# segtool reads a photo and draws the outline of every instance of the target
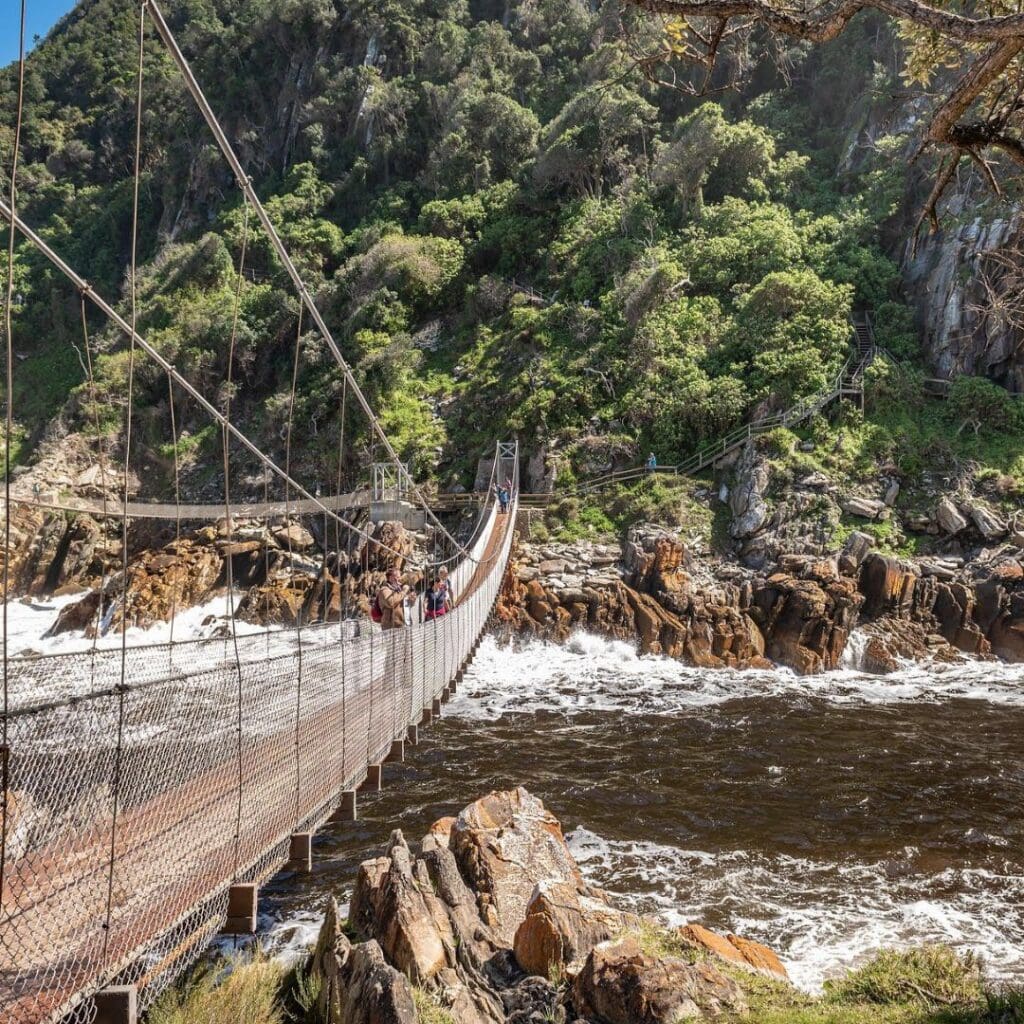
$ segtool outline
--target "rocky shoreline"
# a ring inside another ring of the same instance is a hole
[[[692,500],[728,515],[728,529],[713,553],[707,540],[656,524],[634,525],[622,541],[532,542],[529,513],[520,517],[517,545],[496,610],[496,619],[508,633],[562,640],[577,628],[637,644],[643,652],[668,655],[695,666],[749,668],[782,665],[806,675],[847,665],[873,672],[893,671],[904,660],[996,659],[1024,663],[1024,528],[1020,514],[998,509],[968,488],[955,493],[930,484],[913,507],[899,508],[905,494],[897,477],[882,471],[873,490],[843,491],[821,471],[783,482],[767,453],[753,444],[718,469],[719,491],[696,487]],[[414,535],[396,523],[366,524],[372,539],[340,545],[320,518],[223,521],[197,528],[144,519],[129,524],[128,604],[122,609],[121,521],[21,504],[13,509],[7,571],[11,597],[82,595],[62,610],[49,635],[150,626],[224,593],[229,580],[241,594],[235,615],[250,624],[291,626],[364,616],[387,567],[396,564],[412,586],[421,582],[414,556],[435,550],[430,531]],[[18,482],[22,491],[43,480],[94,500],[116,498],[98,485],[110,475],[94,464],[71,469],[66,453],[53,452]],[[890,526],[894,536],[926,539],[927,557],[901,558],[879,552],[872,524]],[[841,515],[865,521],[836,551],[831,542]],[[220,619],[207,624],[210,635],[228,628]],[[469,521],[450,527],[467,532]]]
[[[308,970],[316,997],[316,1019],[333,1024],[410,1024],[424,1018],[417,1007],[432,1006],[458,1024],[534,1024],[538,1022],[600,1021],[606,1024],[656,1024],[747,1012],[743,978],[760,975],[786,983],[786,970],[776,955],[762,944],[734,935],[720,936],[696,924],[672,930],[616,907],[610,896],[586,883],[563,837],[560,823],[535,797],[522,788],[490,794],[465,807],[458,816],[437,821],[414,850],[396,829],[381,856],[360,864],[346,922],[334,900],[330,900]]]
[[[570,544],[522,543],[517,547],[495,613],[509,632],[560,640],[579,629],[638,644],[643,653],[663,654],[699,667],[754,668],[781,664],[803,674],[832,670],[854,661],[848,653],[853,630],[862,630],[867,638],[854,666],[872,672],[892,672],[902,659],[955,661],[967,657],[1024,662],[1024,552],[1007,543],[967,562],[956,557],[909,560],[880,554],[868,533],[853,532],[840,552],[825,556],[786,554],[766,570],[692,554],[679,532],[645,524],[631,529],[622,547],[579,541]]]

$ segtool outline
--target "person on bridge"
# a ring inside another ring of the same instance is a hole
[[[434,580],[424,596],[425,607],[424,620],[429,621],[447,614],[448,608],[448,592],[445,584],[439,576]]]
[[[657,469],[657,459],[654,453],[650,452],[646,461],[645,466],[648,472],[652,472]]]
[[[385,630],[403,627],[405,623],[405,607],[408,596],[409,587],[401,582],[399,573],[396,568],[392,568],[387,571],[386,582],[377,590],[376,601],[381,617],[381,628]]]
[[[507,513],[508,511],[510,496],[509,492],[504,485],[501,485],[496,488],[501,513]]]
[[[445,593],[445,607],[449,612],[454,606],[454,594],[449,576],[449,570],[444,565],[439,569],[438,576]]]

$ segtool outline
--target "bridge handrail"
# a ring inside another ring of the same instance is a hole
[[[240,637],[237,662],[228,638],[132,650],[122,680],[119,652],[20,660],[12,667],[11,688],[19,698],[8,720],[11,819],[3,898],[5,920],[0,935],[0,1017],[15,1024],[55,1022],[112,981],[139,985],[143,1007],[224,924],[241,885],[260,885],[293,855],[294,838],[317,830],[336,810],[348,807],[370,766],[380,766],[426,714],[432,713],[471,653],[496,599],[512,542],[515,505],[504,517],[491,502],[471,545],[476,570],[452,574],[462,584],[455,609],[443,617],[384,632],[365,621]]]

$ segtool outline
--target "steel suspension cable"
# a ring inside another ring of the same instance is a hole
[[[101,582],[92,647],[94,653],[96,650],[104,615],[103,602],[107,585],[107,563],[109,556],[108,536],[106,531],[108,512],[108,495],[106,475],[106,453],[103,448],[90,338],[88,327],[87,309],[85,295],[80,294],[80,313],[83,335],[83,344],[90,399],[93,416],[93,428],[96,433],[103,516],[103,548],[101,568]]]
[[[448,531],[433,512],[419,488],[406,471],[335,341],[314,300],[257,194],[250,178],[245,172],[235,152],[155,0],[149,0],[152,19],[172,58],[182,73],[187,88],[192,95],[212,132],[218,145],[231,167],[239,186],[252,204],[276,252],[297,290],[301,300],[351,387],[364,412],[373,431],[379,438],[390,459],[397,467],[399,475],[405,474],[414,493],[428,516],[451,541],[459,552],[469,557],[473,557]]]
[[[103,933],[103,960],[107,958],[111,928],[118,817],[120,808],[120,790],[124,751],[125,696],[127,680],[128,566],[128,540],[129,536],[127,508],[129,494],[133,407],[135,344],[137,320],[137,264],[143,97],[146,13],[148,0],[140,0],[139,9],[138,51],[136,97],[130,262],[129,275],[131,332],[128,358],[126,424],[125,429],[122,534],[121,652],[120,665],[120,685],[118,689],[118,719],[113,781],[111,831],[105,918]]]
[[[170,423],[172,438],[175,506],[175,555],[180,558],[181,524],[180,475],[180,467],[178,449],[178,436],[175,411],[173,381],[168,373],[167,378]],[[174,628],[177,609],[177,590],[172,588],[169,634],[169,645],[173,645],[174,639]]]
[[[195,401],[217,423],[226,427],[234,439],[245,447],[264,467],[283,480],[287,476],[282,468],[268,456],[242,431],[233,424],[227,422],[220,411],[150,343],[133,329],[127,321],[79,274],[64,260],[4,201],[0,199],[0,215],[9,222],[13,222],[19,232],[63,274],[126,335],[134,337],[136,345],[166,372],[170,373],[175,383]],[[397,555],[403,554],[388,545],[383,545],[369,534],[332,510],[297,481],[289,477],[286,482],[306,499],[338,521],[343,526],[376,545]]]
[[[0,825],[0,900],[4,891],[7,851],[10,756],[8,730],[9,692],[8,621],[11,547],[10,499],[11,483],[11,448],[13,436],[13,364],[12,313],[14,273],[15,225],[12,219],[8,233],[7,276],[4,309],[6,375],[5,400],[4,477],[5,501],[2,626],[3,630],[3,717],[0,732],[0,807],[3,813]],[[9,194],[12,213],[17,210],[17,174],[24,106],[26,0],[21,0],[20,9],[17,107]]]

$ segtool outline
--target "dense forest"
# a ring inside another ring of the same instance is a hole
[[[907,171],[907,137],[886,133],[857,144],[878,110],[913,109],[914,95],[900,73],[899,42],[881,16],[864,11],[840,40],[824,45],[756,43],[742,88],[698,95],[652,83],[625,44],[631,15],[614,3],[457,0],[174,0],[166,13],[395,448],[441,486],[471,483],[476,458],[500,435],[517,435],[528,452],[569,477],[636,460],[650,451],[673,463],[705,440],[828,385],[848,357],[851,311],[872,309],[879,342],[903,365],[887,368],[889,402],[914,380],[918,336],[896,262],[923,185]],[[303,436],[300,475],[308,482],[335,478],[343,380],[319,336],[301,321],[290,285],[157,37],[148,34],[145,57],[138,293],[139,330],[210,398],[227,401],[254,436],[280,455],[289,411]],[[98,290],[128,307],[138,14],[132,0],[83,0],[29,56],[19,192],[22,213]],[[15,417],[22,461],[41,439],[74,429],[116,450],[123,427],[128,357],[123,338],[90,312],[84,334],[77,294],[24,245],[19,245],[14,270]],[[220,433],[182,393],[174,392],[175,438],[165,375],[141,358],[135,369],[136,457],[149,489],[165,492],[176,452],[189,491],[216,493]],[[956,409],[991,408],[1003,434],[1021,429],[1019,409],[996,385],[975,379],[959,388],[947,432],[957,433]],[[348,403],[343,475],[354,480],[375,454],[365,424]],[[12,67],[0,74],[0,147],[9,166],[16,79]],[[289,399],[298,336],[298,398]],[[233,326],[235,343],[230,397],[226,384]]]

